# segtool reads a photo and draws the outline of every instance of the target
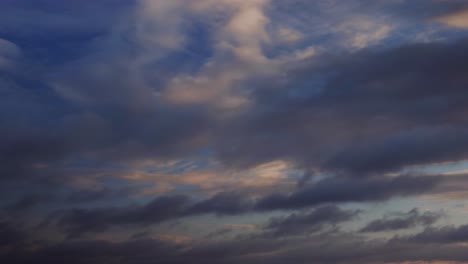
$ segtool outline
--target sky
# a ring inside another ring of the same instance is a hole
[[[468,0],[141,0],[0,0],[0,263],[23,264],[41,263],[100,264],[176,264],[195,263],[218,264],[284,263],[313,264],[468,264],[468,33]]]

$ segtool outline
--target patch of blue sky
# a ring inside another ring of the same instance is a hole
[[[63,4],[57,1],[48,0],[30,1],[7,1],[2,1],[2,7],[0,11],[0,38],[7,39],[20,47],[24,56],[39,65],[54,65],[80,58],[88,51],[88,45],[98,38],[109,32],[116,23],[115,22],[125,9],[129,7],[130,1],[112,1],[112,9],[102,1],[94,1],[89,4],[67,2]]]
[[[89,52],[90,46],[94,40],[104,35],[104,31],[97,30],[90,32],[83,32],[79,34],[75,33],[63,33],[39,35],[19,34],[16,32],[6,32],[2,34],[2,36],[20,47],[25,58],[34,62],[38,67],[49,66],[53,66],[80,58]]]

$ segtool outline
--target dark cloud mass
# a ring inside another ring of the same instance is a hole
[[[203,200],[196,201],[186,196],[161,196],[142,206],[131,205],[126,207],[115,207],[88,209],[77,208],[60,213],[59,225],[66,229],[69,235],[76,236],[89,232],[101,232],[113,226],[143,224],[147,225],[157,223],[171,219],[204,214],[229,215],[243,214],[251,212],[262,212],[272,210],[288,210],[302,208],[306,208],[329,203],[383,201],[395,196],[403,196],[416,195],[432,189],[438,182],[438,176],[411,177],[403,176],[394,179],[362,180],[326,180],[307,186],[288,195],[278,194],[269,195],[255,199],[248,199],[240,194],[232,193],[220,193]],[[272,221],[270,228],[286,229],[293,228],[297,223],[301,228],[301,221],[304,225],[317,226],[324,223],[334,224],[342,220],[350,219],[358,212],[348,211],[342,211],[335,206],[325,206],[317,209],[309,215],[294,215],[282,220]],[[428,214],[423,216],[416,215],[414,221],[430,221],[432,215]]]
[[[316,232],[321,230],[327,225],[335,226],[339,223],[351,220],[359,214],[359,210],[343,210],[336,206],[332,205],[333,206],[326,206],[320,207],[308,213],[296,214],[292,214],[286,217],[276,218],[271,219],[266,228],[276,236],[289,236],[297,234],[306,234],[309,232]]]
[[[229,242],[205,243],[191,247],[186,244],[179,244],[162,240],[147,239],[131,240],[123,242],[111,242],[87,240],[76,242],[68,242],[53,246],[44,246],[31,252],[16,252],[3,256],[1,260],[10,263],[62,263],[66,261],[72,263],[134,263],[154,263],[155,259],[160,263],[191,263],[195,261],[202,261],[206,263],[258,263],[258,261],[267,261],[271,263],[284,263],[285,261],[299,263],[378,263],[408,261],[437,261],[441,259],[451,261],[466,261],[465,247],[456,245],[426,245],[415,242],[384,242],[380,241],[366,242],[359,237],[351,236],[341,233],[310,237],[306,240],[279,242],[275,240],[259,238],[241,239]]]
[[[284,86],[278,87],[267,82],[268,86],[258,92],[259,106],[253,117],[246,117],[246,122],[241,123],[243,134],[237,133],[231,145],[222,148],[221,155],[227,160],[236,164],[250,164],[276,158],[293,157],[308,166],[360,175],[393,171],[409,166],[466,159],[466,127],[463,121],[466,112],[465,101],[466,73],[468,69],[467,58],[467,40],[461,40],[454,43],[409,44],[395,49],[383,51],[364,51],[339,57],[324,54],[320,59],[293,71],[291,80]],[[292,99],[288,94],[294,91],[307,94],[307,90],[318,89],[306,84],[322,76],[330,76],[320,93]],[[325,65],[319,65],[323,60]]]
[[[120,263],[223,263],[394,264],[467,262],[467,218],[464,213],[467,183],[468,136],[468,1],[402,1],[206,0],[103,0],[89,1],[29,0],[0,0],[0,263]]]
[[[372,221],[365,226],[365,227],[361,229],[361,232],[373,232],[388,231],[404,229],[410,228],[419,225],[426,226],[430,225],[434,223],[442,217],[441,213],[425,212],[421,213],[416,208],[412,210],[397,217],[386,217]]]
[[[462,243],[467,241],[468,225],[465,225],[457,227],[450,226],[438,228],[432,228],[430,227],[425,229],[424,231],[409,238],[409,240],[416,241],[421,241],[427,243],[440,243],[444,244],[453,243]]]
[[[257,206],[260,209],[268,210],[276,209],[301,208],[325,203],[342,202],[351,202],[380,201],[388,199],[394,196],[406,196],[420,194],[432,189],[436,185],[439,180],[437,176],[414,177],[410,176],[402,176],[395,178],[385,178],[360,180],[350,179],[332,179],[324,180],[306,187],[288,195],[274,194],[266,197],[260,200]]]

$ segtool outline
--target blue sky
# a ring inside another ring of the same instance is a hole
[[[0,257],[1,263],[231,263],[278,263],[455,264],[468,263],[467,251],[468,118],[468,0],[346,0],[97,0],[93,1],[23,0],[1,0],[0,5]]]

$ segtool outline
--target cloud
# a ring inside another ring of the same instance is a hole
[[[179,242],[157,239],[138,239],[116,242],[92,240],[72,241],[64,242],[54,245],[41,244],[34,250],[20,250],[1,255],[1,260],[10,263],[31,263],[44,262],[53,264],[68,261],[73,261],[77,263],[111,263],[115,261],[122,263],[153,263],[155,258],[164,263],[190,263],[194,261],[206,263],[226,264],[231,263],[257,263],[262,260],[272,264],[279,263],[292,262],[301,264],[312,263],[400,263],[421,261],[439,263],[436,261],[452,261],[467,262],[464,246],[440,244],[426,244],[422,247],[418,243],[374,241],[366,241],[361,238],[343,233],[310,236],[307,240],[302,239],[288,240],[287,243],[276,240],[254,237],[239,239],[232,241],[218,241],[193,244],[189,242]],[[397,249],[400,254],[393,254]]]
[[[64,228],[70,237],[76,237],[88,232],[102,232],[115,225],[147,224],[156,223],[172,218],[183,215],[185,209],[188,205],[188,198],[184,196],[174,196],[170,197],[159,197],[143,206],[135,206],[107,208],[87,209],[74,209],[63,212],[58,220],[58,225]]]
[[[338,57],[323,55],[316,57],[288,72],[285,78],[268,80],[261,83],[254,94],[256,103],[254,108],[237,122],[229,125],[219,142],[219,155],[226,163],[236,166],[248,166],[278,158],[293,160],[307,168],[328,171],[339,171],[349,174],[363,175],[398,171],[409,166],[464,160],[466,156],[464,144],[467,134],[461,118],[466,109],[461,102],[465,80],[464,73],[468,66],[465,62],[466,39],[451,43],[413,44],[378,52],[368,50]]]
[[[12,70],[17,62],[21,55],[21,51],[19,47],[13,43],[7,40],[3,39],[0,38],[0,71],[11,70]]]
[[[357,216],[360,212],[357,210],[343,210],[337,206],[333,205],[319,207],[309,212],[296,213],[283,217],[272,218],[266,226],[265,229],[275,236],[284,236],[305,235],[316,232],[321,231],[324,227],[329,226],[334,227],[338,224],[344,222],[349,221]]]
[[[296,42],[300,40],[304,37],[302,33],[294,29],[293,29],[286,27],[281,27],[278,29],[277,36],[280,40],[281,41],[288,43],[292,43]]]
[[[386,217],[372,221],[362,228],[360,232],[372,232],[391,231],[411,228],[415,227],[419,225],[426,226],[431,225],[441,218],[441,213],[425,212],[421,213],[416,208],[406,213],[395,215],[395,217]]]
[[[0,224],[0,252],[5,250],[14,249],[15,247],[19,247],[23,246],[25,241],[27,238],[27,234],[13,224],[9,222],[1,220]]]
[[[4,155],[6,164],[16,164],[2,175],[63,174],[56,165],[65,160],[84,156],[103,161],[160,158],[164,159],[183,158],[193,155],[202,149],[210,148],[221,161],[230,166],[242,168],[278,160],[287,160],[298,166],[312,170],[339,171],[358,174],[395,171],[407,166],[464,159],[463,141],[466,133],[459,121],[464,110],[460,93],[464,84],[464,41],[438,44],[415,44],[379,52],[365,51],[343,55],[340,59],[330,55],[321,55],[288,69],[281,77],[261,77],[259,82],[241,82],[243,92],[226,100],[248,99],[252,104],[235,115],[224,115],[204,104],[188,106],[161,101],[161,87],[157,77],[147,78],[159,69],[140,65],[138,57],[156,58],[139,51],[139,56],[131,56],[134,46],[122,40],[111,41],[115,34],[97,43],[89,53],[78,61],[67,63],[41,86],[44,92],[32,90],[30,84],[11,82],[5,88],[11,96],[4,105],[5,113],[15,113],[16,119],[22,120],[21,126],[9,115],[2,118],[12,132],[5,135],[4,150],[15,149],[17,155]],[[184,88],[197,87],[221,91],[209,72],[213,71],[216,80],[225,80],[230,84],[231,67],[221,67],[207,66],[207,77],[190,77]],[[247,9],[263,10],[267,3],[259,3],[245,7],[237,2],[229,3],[234,13]],[[30,120],[16,105],[26,105],[38,116]],[[216,95],[216,103],[224,101],[224,91]],[[52,113],[59,113],[54,122],[45,122]],[[366,138],[361,144],[354,144],[357,137]],[[186,80],[183,74],[172,80]],[[180,12],[179,5],[174,4],[175,12]],[[45,121],[36,126],[33,120]],[[438,87],[448,87],[440,93]],[[47,131],[55,131],[53,137]],[[150,15],[141,15],[141,20]]]
[[[349,39],[349,46],[356,48],[363,48],[373,44],[379,43],[389,36],[392,30],[392,26],[383,23],[378,21],[373,21],[370,19],[357,18],[350,21],[347,21],[338,27],[338,31],[343,31],[345,35],[347,35]]]
[[[440,180],[438,176],[426,176],[422,177],[406,176],[401,176],[394,178],[384,178],[357,180],[359,179],[326,179],[300,189],[288,195],[278,194],[274,194],[265,197],[258,202],[257,207],[261,210],[284,209],[303,208],[325,203],[380,201],[389,199],[396,196],[407,196],[421,194],[434,188]]]
[[[257,212],[264,212],[276,210],[291,210],[312,207],[325,204],[336,203],[384,201],[394,197],[417,195],[430,191],[438,184],[439,180],[438,176],[422,176],[418,177],[402,176],[388,179],[366,179],[362,180],[350,179],[328,179],[306,186],[286,195],[278,193],[270,194],[256,198],[247,196],[240,193],[220,193],[204,199],[195,199],[186,195],[158,196],[145,205],[131,205],[119,207],[110,207],[86,209],[78,208],[59,211],[52,215],[52,219],[71,237],[80,236],[87,233],[103,232],[114,226],[146,226],[160,223],[169,220],[198,215],[209,214],[229,216]],[[287,222],[295,222],[320,220],[322,216],[343,219],[357,213],[342,212],[336,207],[331,206],[318,209],[309,215],[292,216],[290,220],[277,220],[285,223],[287,229]],[[277,223],[279,229],[284,227]]]
[[[468,9],[463,9],[465,10],[458,10],[455,12],[447,14],[441,16],[436,18],[436,21],[447,25],[448,26],[463,29],[468,29],[468,18],[467,20],[468,14]]]
[[[463,198],[464,176],[420,172],[430,165],[468,160],[467,98],[468,44],[464,30],[466,1],[369,1],[177,0],[94,1],[86,4],[51,0],[5,0],[0,11],[0,192],[3,210],[0,214],[0,262],[11,263],[148,263],[158,259],[162,263],[380,263],[414,261],[466,261],[465,226],[429,227],[441,216],[416,210],[394,216],[386,216],[371,222],[360,232],[340,231],[339,224],[354,220],[359,212],[338,207],[346,203],[365,204],[424,195],[440,195],[447,199]],[[252,228],[238,235],[228,229],[211,232],[216,241],[200,237],[228,221],[268,221],[261,229]],[[422,233],[388,240],[394,231],[424,226]],[[177,219],[188,227],[170,226],[176,234],[158,233]],[[426,36],[425,43],[414,43],[420,33]],[[382,239],[370,239],[383,230]],[[133,234],[145,234],[126,240]]]
[[[196,203],[187,210],[188,214],[213,213],[224,215],[227,215],[243,213],[248,211],[252,205],[250,199],[245,199],[241,197],[235,193],[221,193],[202,201]]]
[[[463,225],[456,227],[452,226],[438,227],[430,227],[425,229],[424,231],[413,236],[407,237],[408,240],[413,241],[425,243],[438,243],[442,244],[447,243],[460,243],[467,242],[468,225]]]
[[[35,207],[42,202],[47,201],[47,199],[38,195],[34,195],[32,194],[23,197],[17,201],[9,205],[5,208],[8,211],[15,212],[27,210],[32,208]]]
[[[246,197],[243,197],[234,193],[220,193],[211,197],[200,200],[196,200],[184,195],[164,196],[160,196],[143,205],[131,205],[120,207],[109,207],[89,209],[78,208],[59,211],[51,215],[51,224],[55,222],[60,227],[71,237],[78,237],[87,233],[103,232],[112,227],[119,226],[123,227],[128,226],[147,226],[159,223],[168,220],[197,215],[205,214],[228,215],[234,215],[249,212],[252,208],[252,201]]]

